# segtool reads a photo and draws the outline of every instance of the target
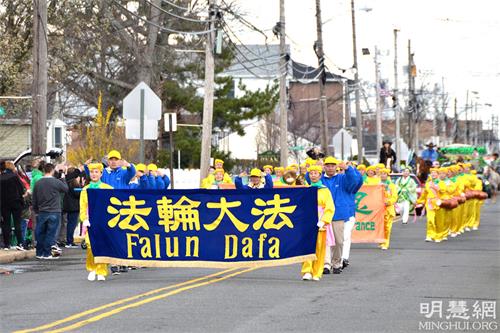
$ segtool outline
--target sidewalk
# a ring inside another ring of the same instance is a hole
[[[15,250],[15,249],[10,250],[6,251],[2,249],[0,249],[0,264],[5,264],[27,259],[31,259],[35,257],[35,249],[24,251]],[[83,237],[75,237],[74,242],[75,240],[75,244],[79,244],[83,241]]]

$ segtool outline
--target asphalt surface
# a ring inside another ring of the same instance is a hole
[[[426,319],[420,312],[420,304],[433,301],[442,301],[445,309],[451,300],[465,300],[470,308],[476,300],[498,301],[500,292],[500,203],[483,205],[481,229],[442,243],[425,243],[425,221],[422,217],[414,224],[394,224],[390,250],[381,251],[373,244],[354,244],[351,253],[351,264],[341,275],[327,275],[319,282],[300,280],[300,265],[257,269],[230,277],[225,273],[219,274],[219,278],[202,280],[183,286],[174,285],[196,278],[223,271],[214,269],[141,269],[108,278],[106,282],[87,282],[84,264],[84,251],[77,249],[67,250],[59,261],[44,261],[28,260],[0,266],[0,312],[0,332],[34,328],[75,315],[82,315],[45,330],[63,328],[79,332],[280,332],[287,331],[306,332],[419,332],[419,322]],[[80,313],[112,302],[167,286],[171,289],[85,314]],[[148,297],[169,294],[154,300]],[[133,303],[145,299],[144,305]],[[128,309],[120,307],[132,304]]]

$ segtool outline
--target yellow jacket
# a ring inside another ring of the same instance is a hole
[[[482,191],[483,189],[483,184],[482,182],[477,176],[473,175],[471,176],[474,176],[474,181],[473,190]]]
[[[439,198],[442,199],[449,199],[453,197],[456,190],[456,184],[451,181],[452,180],[447,179],[445,180],[440,180],[438,184],[439,189],[438,194]]]
[[[376,176],[371,177],[369,176],[368,175],[364,181],[364,184],[369,185],[377,185],[381,183],[381,181],[380,177]]]
[[[330,191],[327,187],[323,187],[318,189],[318,207],[321,207],[323,210],[323,214],[320,218],[320,220],[326,224],[329,224],[332,220],[335,212],[335,208],[333,199]]]
[[[435,210],[439,209],[439,208],[436,203],[439,198],[439,191],[438,180],[435,184],[433,181],[429,181],[427,182],[426,182],[424,190],[421,197],[418,201],[420,203],[425,203],[425,206],[428,211],[431,210]]]
[[[80,210],[79,214],[80,216],[80,220],[83,221],[88,220],[88,200],[87,189],[91,185],[86,185],[82,190],[80,197]],[[100,183],[98,188],[101,189],[113,189],[113,187],[105,183]]]
[[[206,178],[202,180],[201,184],[201,188],[208,189],[212,188],[212,184],[213,185],[215,181],[215,177],[213,174],[209,174]],[[226,173],[224,173],[224,175],[222,183],[232,184],[233,182],[231,177]]]

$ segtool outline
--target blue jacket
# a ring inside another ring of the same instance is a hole
[[[362,176],[357,169],[355,169],[358,174],[359,172],[360,179],[359,177],[359,181],[355,189],[355,192],[351,193],[349,193],[349,195],[352,201],[351,212],[351,216],[354,217],[355,217],[356,207],[356,203],[355,198],[356,194],[362,186],[363,184],[363,178]]]
[[[255,189],[248,185],[244,185],[241,177],[237,176],[236,178],[235,176],[235,185],[236,189]],[[273,188],[273,183],[271,175],[267,174],[266,173],[265,180],[265,185],[262,187],[260,188],[267,188],[265,189]]]
[[[164,175],[163,177],[164,187],[162,188],[167,189],[168,189],[168,188],[170,184],[170,180],[168,176]]]
[[[120,167],[116,169],[112,169],[109,167],[105,167],[102,174],[101,179],[102,182],[107,184],[111,186],[115,189],[126,189],[131,188],[129,184],[132,178],[135,176],[136,172],[135,166],[131,163],[129,168],[124,168]],[[84,165],[84,170],[87,175],[91,175],[90,174],[87,164]]]
[[[362,176],[356,169],[350,166],[346,169],[344,174],[338,174],[332,177],[329,177],[324,174],[322,175],[321,180],[324,185],[328,187],[331,192],[335,206],[335,212],[333,220],[339,220],[348,221],[350,217],[354,215],[353,212],[355,208],[354,205],[354,196],[362,183]]]
[[[423,150],[422,155],[422,159],[426,160],[430,160],[432,162],[436,161],[438,158],[438,153],[436,150],[427,148],[428,149]]]
[[[135,166],[131,163],[129,168],[118,168],[114,170],[108,167],[104,169],[102,174],[101,181],[111,186],[115,189],[128,189],[130,180],[135,176],[136,172]]]

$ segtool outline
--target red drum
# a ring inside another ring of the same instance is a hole
[[[455,198],[452,198],[448,199],[443,199],[441,203],[440,207],[446,209],[453,209],[457,207],[458,207],[458,202]]]
[[[462,196],[458,196],[454,198],[457,200],[458,204],[462,204],[465,203],[466,199],[466,198]]]
[[[484,200],[488,198],[488,194],[485,192],[479,191],[478,198],[480,200]]]
[[[467,200],[472,199],[476,198],[475,197],[475,193],[474,192],[476,191],[469,190],[465,192],[465,196]]]

